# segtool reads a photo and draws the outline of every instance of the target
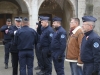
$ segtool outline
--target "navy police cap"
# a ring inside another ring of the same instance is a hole
[[[25,22],[29,21],[30,20],[26,17],[24,17],[23,20]]]
[[[15,21],[20,22],[22,21],[22,17],[15,17]]]
[[[40,18],[44,16],[42,16],[37,17]]]
[[[94,17],[92,16],[85,16],[83,17],[82,18],[83,22],[90,21],[94,22],[98,20]]]
[[[49,20],[49,17],[42,16],[41,18],[40,16],[41,21],[44,20]]]
[[[62,18],[58,17],[55,17],[51,20],[56,21],[62,21]]]

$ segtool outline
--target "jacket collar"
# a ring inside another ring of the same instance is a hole
[[[18,29],[22,28],[20,27],[14,26]]]
[[[59,27],[58,27],[54,29],[58,30],[62,27],[60,25]]]
[[[42,32],[43,31],[49,27],[49,25],[46,27],[41,27]]]
[[[81,28],[81,26],[79,26],[75,28],[72,32],[74,35],[77,31],[77,30]]]
[[[29,27],[26,25],[24,26],[22,27]]]
[[[92,30],[89,31],[84,34],[87,36],[92,32],[94,31]]]

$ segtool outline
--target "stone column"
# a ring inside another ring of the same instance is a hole
[[[95,30],[100,36],[100,0],[93,0],[93,16],[97,18],[95,29]]]
[[[80,20],[80,25],[82,25],[82,17],[83,17],[85,13],[86,5],[85,0],[78,0],[78,17]]]
[[[73,6],[74,11],[73,9],[74,15],[73,13],[74,16],[72,17],[77,17],[78,15],[77,16],[78,12],[77,9],[78,9],[76,4],[77,2],[76,1],[78,0],[70,0]]]
[[[36,23],[38,20],[38,0],[32,0],[30,13],[29,18],[30,16],[30,27],[35,29],[36,25]]]

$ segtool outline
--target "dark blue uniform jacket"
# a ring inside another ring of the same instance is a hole
[[[54,33],[51,45],[51,49],[54,54],[55,52],[55,55],[62,56],[63,56],[66,48],[66,43],[67,35],[65,30],[60,26],[61,27],[58,27],[56,32]]]
[[[92,30],[86,33],[85,34],[85,35],[82,40],[81,49],[81,54],[80,54],[82,62],[85,63],[94,63],[94,70],[98,71],[97,70],[99,69],[100,59],[100,37]]]
[[[40,36],[41,34],[41,30],[42,24],[41,26],[41,21],[39,21],[38,28],[37,27],[37,32]]]
[[[53,30],[50,26],[45,27],[47,28],[42,27],[42,33],[40,37],[40,46],[41,48],[46,47],[50,48],[50,46],[53,34],[54,31]]]
[[[7,25],[5,25],[1,27],[0,30],[0,31],[4,33],[4,40],[12,41],[10,40],[12,39],[10,34],[8,32],[6,35],[5,30],[8,30],[6,29],[10,30],[9,29]]]
[[[18,53],[17,45],[16,47],[14,44],[14,31],[17,31],[19,29],[15,26],[13,26],[9,28],[9,33],[11,36],[12,40],[11,41],[11,45],[10,52]]]
[[[36,31],[34,29],[30,28],[27,26],[23,26],[22,28],[18,30],[15,36],[14,44],[17,45],[17,49],[21,51],[22,51],[25,50],[23,51],[29,50],[33,50],[35,45],[37,44],[37,39],[38,39]]]

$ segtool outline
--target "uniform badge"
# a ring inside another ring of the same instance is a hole
[[[99,46],[99,43],[97,42],[96,42],[92,45],[96,48],[100,47]]]
[[[48,35],[51,37],[53,37],[53,34],[51,33]]]
[[[61,38],[65,38],[65,35],[63,34],[62,33]]]

